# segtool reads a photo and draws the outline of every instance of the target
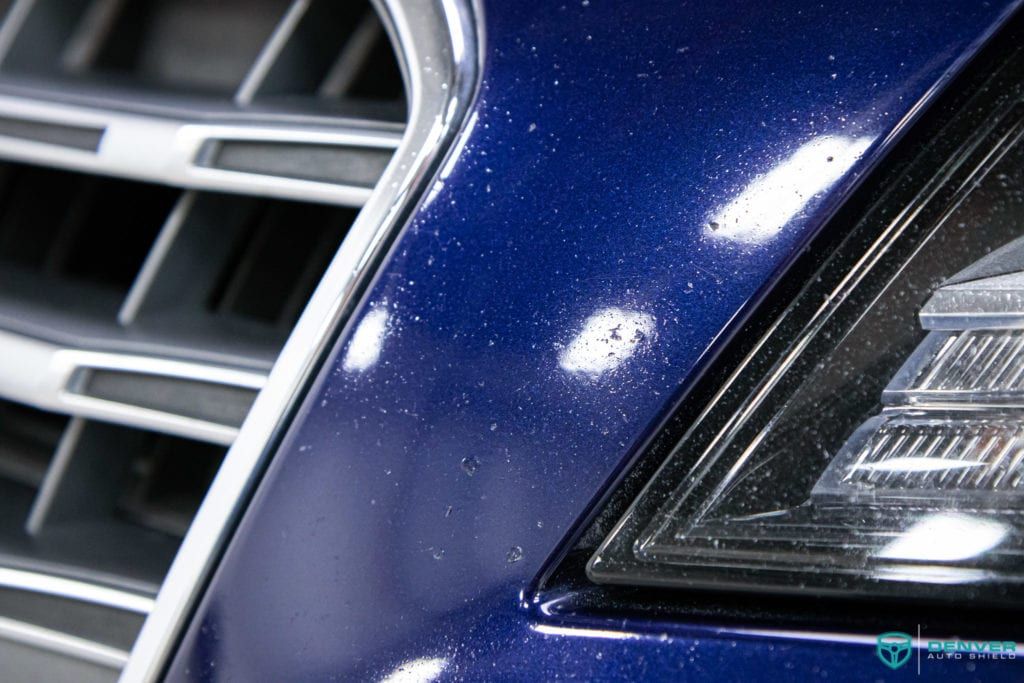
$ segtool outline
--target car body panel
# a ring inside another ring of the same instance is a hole
[[[237,529],[171,665],[170,680],[375,679],[403,672],[444,678],[501,679],[713,676],[719,680],[862,679],[885,674],[864,637],[823,633],[776,633],[640,619],[565,623],[524,605],[525,593],[566,544],[596,502],[640,450],[745,316],[921,110],[1007,16],[1016,3],[849,2],[742,4],[578,1],[567,4],[482,2],[486,48],[480,93],[451,162],[402,233],[304,401]],[[1009,676],[1016,668],[981,663],[975,675]],[[782,190],[798,196],[778,210]]]

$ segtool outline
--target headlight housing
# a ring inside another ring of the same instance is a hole
[[[934,157],[923,153],[904,177],[927,170],[932,179],[923,186],[903,209],[894,209],[892,193],[881,200],[820,267],[725,384],[589,562],[587,575],[601,583],[743,588],[760,590],[890,594],[903,596],[1005,598],[1024,577],[1024,110],[1021,103],[1019,59],[1014,58],[945,130],[966,139],[935,173]],[[993,96],[1009,79],[1014,88]],[[988,107],[979,122],[979,101]]]

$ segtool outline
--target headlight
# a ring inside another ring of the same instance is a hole
[[[598,582],[788,590],[888,593],[906,596],[1001,598],[1015,593],[1007,588],[1024,579],[1024,142],[1022,106],[1005,100],[980,124],[976,113],[967,140],[938,170],[926,152],[903,176],[926,171],[934,178],[900,209],[886,196],[833,252],[745,360],[591,559],[587,573]],[[946,132],[963,138],[963,115]]]

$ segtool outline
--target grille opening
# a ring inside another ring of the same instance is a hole
[[[34,491],[39,487],[68,420],[63,416],[38,410],[21,404],[0,400],[0,481]]]
[[[9,164],[0,170],[0,269],[17,269],[67,283],[92,285],[117,294],[127,292],[179,192],[168,188],[63,171]]]
[[[321,0],[310,5],[259,87],[255,97],[257,102],[284,105],[299,98],[315,98],[322,104],[347,102],[350,106],[364,106],[364,112],[374,111],[367,108],[371,103],[376,104],[377,117],[389,120],[403,120],[405,105],[402,77],[387,35],[378,17],[371,7],[358,3],[338,3]]]
[[[76,187],[87,179],[66,172],[33,167],[22,167],[7,164],[0,166],[0,263],[39,270],[44,270],[50,261],[49,256],[55,251],[61,229],[66,221],[67,205],[76,191]],[[40,201],[40,196],[63,197],[63,201]]]
[[[289,4],[288,0],[40,0],[32,9],[2,68],[9,74],[61,79],[227,98],[233,97]]]
[[[394,50],[370,3],[314,0],[296,9],[289,0],[36,0],[25,16],[11,46],[0,62],[0,74],[19,83],[45,87],[46,82],[60,82],[80,97],[117,93],[121,103],[131,92],[154,94],[164,98],[195,97],[246,107],[310,110],[393,121],[405,119],[404,89]]]
[[[58,342],[201,360],[217,359],[239,367],[268,369],[358,212],[352,208],[215,193],[186,192],[162,186],[18,164],[0,164],[0,327]],[[174,233],[165,250],[154,246],[164,232]],[[154,273],[144,273],[144,265],[152,265]]]
[[[356,209],[210,193],[188,193],[182,201],[180,223],[170,218],[168,224],[176,233],[128,324],[134,337],[158,338],[182,348],[209,349],[234,357],[236,365],[269,367],[348,231],[357,213]]]
[[[40,488],[23,490],[18,510],[6,506],[0,534],[0,563],[43,570],[60,566],[60,573],[131,587],[158,585],[226,450],[218,446],[141,430],[75,418],[67,426]]]
[[[89,5],[91,0],[40,0],[33,4],[27,15],[23,17],[14,40],[5,57],[2,66],[2,72],[37,76],[56,73],[59,69],[60,56]],[[5,22],[17,21],[19,17],[13,12],[5,11]]]
[[[267,201],[252,213],[239,232],[232,252],[209,299],[209,308],[216,313],[250,320],[285,329],[292,327],[341,242],[355,216],[355,210],[283,201]]]
[[[375,100],[404,103],[404,88],[401,74],[390,45],[386,38],[382,36],[374,44],[364,69],[358,72],[349,91],[350,96],[360,99]]]
[[[118,502],[117,514],[131,523],[180,538],[184,536],[223,458],[224,448],[170,436],[159,436],[131,462],[128,481]]]
[[[236,92],[290,2],[284,0],[132,0],[120,3],[122,8],[94,62],[81,65],[95,77],[115,76],[150,87],[231,96]],[[238,20],[244,13],[245,21]]]
[[[344,51],[345,46],[350,45],[353,38],[361,41],[372,40],[375,36],[361,35],[361,23],[368,14],[374,26],[369,30],[375,33],[381,29],[375,14],[369,7],[353,2],[322,2],[314,2],[300,19],[293,32],[261,84],[258,93],[263,96],[309,95],[317,93],[325,83]],[[336,91],[344,92],[344,82]],[[341,78],[341,74],[334,74],[335,78]]]
[[[23,405],[0,399],[0,565],[12,546],[16,548],[26,547],[27,543],[24,525],[68,421],[66,417],[48,413]],[[16,560],[13,565],[17,566],[22,563]]]

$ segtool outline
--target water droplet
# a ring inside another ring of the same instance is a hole
[[[480,461],[476,458],[472,456],[467,456],[461,460],[461,466],[464,472],[469,476],[473,476],[478,470],[480,466]]]
[[[519,546],[514,546],[507,552],[506,559],[509,564],[515,563],[519,561],[523,558],[523,549]]]
[[[530,123],[528,127],[528,132],[534,132],[537,128],[537,124],[535,123]]]
[[[432,548],[431,553],[434,560],[440,560],[444,557],[445,552],[443,548]]]

